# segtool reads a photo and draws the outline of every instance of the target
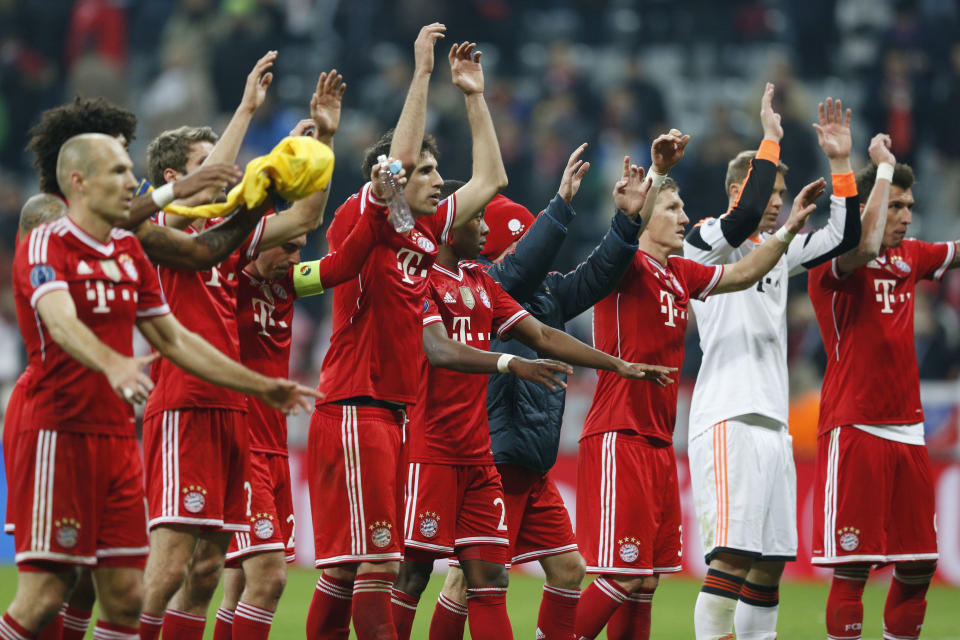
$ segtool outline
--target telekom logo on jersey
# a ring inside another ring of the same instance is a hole
[[[427,269],[420,269],[420,263],[425,254],[406,248],[402,248],[397,251],[397,267],[403,275],[402,280],[407,283],[412,284],[416,283],[409,277],[416,275],[418,270],[421,278],[427,277]]]
[[[675,305],[673,293],[665,290],[660,289],[660,311],[666,315],[665,326],[672,327],[676,327],[675,318],[679,317],[682,319],[686,317],[686,312]]]
[[[893,314],[891,303],[895,302],[895,296],[891,293],[896,285],[896,280],[892,279],[874,279],[874,286],[876,293],[876,301],[881,303],[883,306],[881,313]]]

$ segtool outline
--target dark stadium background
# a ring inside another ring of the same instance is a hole
[[[80,95],[106,97],[135,111],[140,121],[131,154],[142,176],[145,144],[163,129],[184,124],[223,126],[239,100],[247,72],[267,49],[279,49],[274,83],[247,136],[241,161],[266,152],[304,116],[318,72],[336,66],[348,82],[327,223],[337,205],[362,185],[359,167],[363,150],[398,117],[412,69],[412,43],[421,25],[436,20],[447,24],[447,39],[438,46],[427,127],[439,139],[441,175],[464,180],[470,174],[470,144],[462,97],[451,84],[445,56],[451,42],[467,39],[481,43],[488,99],[511,183],[504,193],[537,213],[555,193],[568,153],[585,140],[592,168],[573,204],[579,213],[555,268],[569,269],[585,256],[604,233],[613,210],[609,194],[624,153],[647,166],[650,138],[673,125],[694,137],[675,173],[691,221],[721,214],[726,206],[723,184],[726,162],[740,150],[756,147],[760,139],[759,100],[764,80],[776,83],[776,108],[784,120],[783,160],[791,167],[786,183],[792,192],[828,170],[812,129],[817,102],[830,94],[853,108],[854,166],[864,166],[868,138],[879,130],[892,133],[897,159],[912,163],[918,174],[913,235],[930,241],[960,238],[960,57],[960,2],[953,0],[673,0],[464,0],[460,2],[325,0],[0,0],[0,387],[4,400],[25,360],[16,323],[9,275],[19,208],[38,189],[25,146],[27,131],[42,110]],[[960,386],[960,273],[950,271],[942,286],[917,288],[916,332],[930,449],[943,482],[940,521],[943,578],[960,585]],[[803,283],[795,280],[790,305],[791,428],[801,466],[812,452],[824,351]],[[300,302],[294,327],[293,375],[313,385],[327,341],[329,297]],[[595,378],[578,371],[568,400],[562,464],[570,464]],[[691,322],[677,436],[678,451],[685,448],[686,400],[700,360],[696,331]],[[310,238],[305,260],[325,254],[327,245],[320,231]],[[569,326],[581,339],[590,340],[589,312]],[[304,443],[306,420],[292,420],[291,445]]]

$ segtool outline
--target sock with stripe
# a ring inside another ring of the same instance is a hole
[[[466,606],[451,600],[441,593],[438,598],[430,624],[429,635],[429,640],[463,640],[468,611]]]
[[[205,618],[177,610],[167,609],[164,616],[162,626],[162,638],[176,638],[179,640],[202,640],[205,626]],[[142,616],[141,618],[141,629],[142,627]]]
[[[235,614],[234,610],[221,607],[217,611],[213,637],[213,640],[232,640],[233,626]]]
[[[779,593],[778,586],[764,586],[745,581],[741,589],[739,601],[736,606],[734,621],[737,638],[744,640],[775,640],[777,636],[776,630],[778,617],[779,601]]]
[[[233,640],[267,640],[271,628],[274,612],[240,601],[235,612],[233,627]]]
[[[826,623],[828,638],[832,640],[859,640],[861,636],[863,613],[862,597],[867,578],[869,574],[869,567],[844,567],[835,569],[826,605]]]
[[[391,590],[391,597],[392,613],[395,629],[399,640],[409,640],[419,600],[420,599],[394,588]]]
[[[98,620],[94,629],[94,640],[135,640],[139,637],[138,632],[139,628],[111,623],[102,620]]]
[[[471,637],[475,640],[496,640],[513,637],[512,631],[506,608],[506,587],[479,587],[477,588],[468,588],[466,592],[468,613],[468,621]]]
[[[579,639],[584,638],[590,640],[598,636],[611,617],[629,595],[627,591],[613,580],[601,575],[582,592],[577,608],[575,623],[575,637]]]
[[[5,613],[0,621],[0,638],[7,640],[34,640],[38,637],[23,627],[12,618],[9,613]]]
[[[628,596],[626,600],[612,615],[607,625],[607,636],[609,640],[648,640],[650,636],[653,590],[641,589]]]
[[[926,566],[921,568],[902,566],[896,566],[886,599],[883,618],[884,638],[890,640],[911,640],[920,636],[926,605],[925,595],[936,569]]]
[[[711,568],[709,568],[695,605],[694,616],[695,632],[697,640],[711,640],[732,639],[735,614],[744,578]]]
[[[59,637],[62,640],[82,640],[86,634],[92,615],[92,611],[83,609],[76,608],[68,604],[64,606],[59,617],[61,617],[62,631]],[[40,639],[44,637],[42,633]]]
[[[64,611],[67,605],[64,606],[55,618],[42,629],[37,636],[37,640],[62,640],[64,629]],[[78,638],[82,639],[85,634],[86,628],[85,624],[83,634],[71,636],[73,638]],[[0,638],[4,638],[1,633]],[[87,625],[89,620],[88,618]]]
[[[347,640],[350,632],[349,628],[352,609],[351,605],[353,594],[353,581],[337,579],[321,572],[308,612],[306,628],[306,636],[308,640]]]
[[[352,621],[358,640],[396,640],[397,634],[393,623],[391,605],[391,590],[397,574],[384,572],[371,572],[357,575],[353,586],[353,604]]]
[[[550,586],[545,584],[543,588],[543,595],[538,615],[537,628],[537,638],[548,640],[568,640],[573,635],[577,606],[580,596],[580,589],[567,589]]]
[[[156,640],[159,638],[164,618],[151,615],[143,612],[140,617],[139,636],[141,640]]]

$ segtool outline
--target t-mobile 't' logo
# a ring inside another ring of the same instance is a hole
[[[415,282],[409,277],[417,274],[418,268],[420,277],[426,277],[428,272],[424,269],[419,269],[421,260],[425,254],[405,248],[401,248],[397,253],[397,266],[403,275],[402,280],[407,283],[413,284]]]
[[[897,281],[893,279],[874,279],[874,287],[876,292],[876,301],[882,303],[883,307],[881,313],[893,314],[893,310],[891,304],[895,299],[892,293]]]
[[[673,327],[677,326],[674,320],[676,316],[681,315],[681,311],[674,303],[674,295],[670,292],[664,290],[660,290],[660,300],[661,304],[660,309],[667,317],[665,321],[665,326]]]
[[[451,338],[465,344],[474,337],[469,331],[471,327],[471,319],[468,315],[467,317],[455,316],[453,319],[453,334]]]

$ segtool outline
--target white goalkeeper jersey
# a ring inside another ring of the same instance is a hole
[[[688,434],[691,439],[718,422],[747,414],[760,414],[786,425],[788,421],[789,395],[788,390],[786,312],[788,280],[790,276],[817,265],[855,246],[860,239],[859,204],[855,195],[846,199],[833,194],[830,198],[830,215],[828,225],[809,233],[798,234],[776,266],[755,285],[744,291],[709,297],[706,301],[692,300],[691,305],[696,317],[703,357],[692,397]],[[721,219],[707,219],[687,235],[684,245],[684,256],[706,264],[726,264],[736,262],[752,251],[771,235],[764,233],[733,246],[725,234]]]

